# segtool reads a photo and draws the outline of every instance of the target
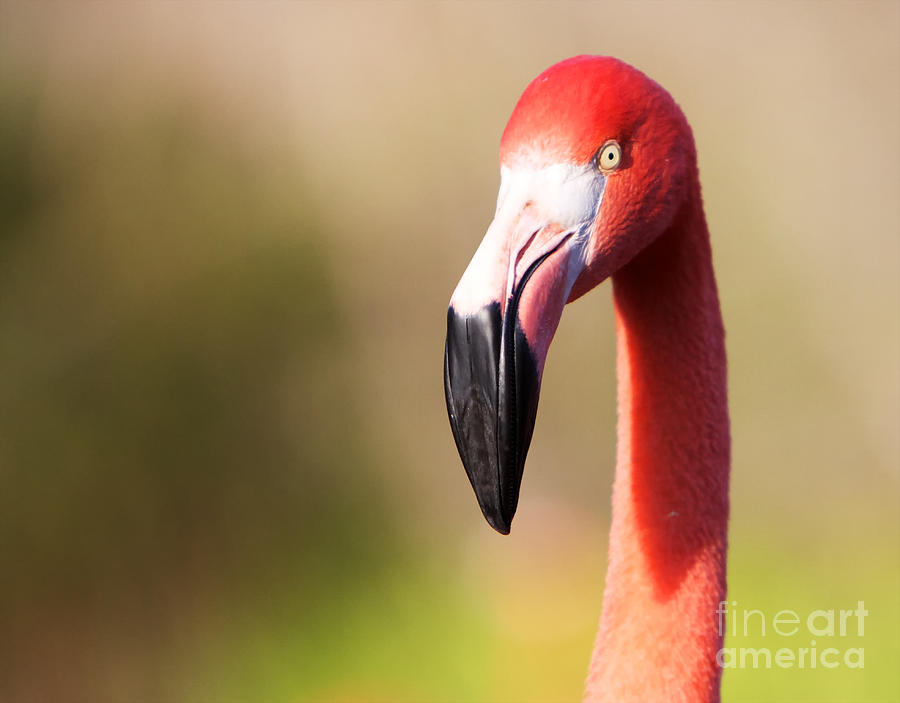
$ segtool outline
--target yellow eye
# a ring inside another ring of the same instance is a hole
[[[598,157],[598,165],[602,171],[613,171],[618,167],[621,161],[621,148],[616,141],[610,140],[601,147]]]

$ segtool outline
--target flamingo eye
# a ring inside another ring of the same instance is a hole
[[[621,162],[621,148],[617,141],[611,140],[603,145],[598,153],[597,163],[600,169],[605,172],[616,170]]]

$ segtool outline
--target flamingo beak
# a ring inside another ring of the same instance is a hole
[[[448,311],[444,366],[444,383],[448,414],[457,448],[485,519],[496,531],[507,535],[517,506],[524,466],[535,423],[542,373],[547,351],[577,276],[583,269],[583,245],[602,193],[602,183],[587,217],[575,218],[576,225],[550,218],[529,198],[506,198],[454,293]]]

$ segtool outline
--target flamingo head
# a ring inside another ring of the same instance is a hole
[[[628,262],[666,228],[687,196],[687,187],[696,162],[692,134],[681,111],[664,89],[635,69],[611,57],[579,56],[556,64],[537,77],[522,94],[503,133],[500,150],[501,180],[495,216],[452,296],[449,307],[444,372],[446,402],[457,447],[485,518],[495,530],[507,535],[517,504],[524,465],[534,426],[544,361],[565,304],[590,290]]]

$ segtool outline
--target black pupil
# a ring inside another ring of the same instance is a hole
[[[608,152],[608,159],[612,160],[614,157],[614,155],[612,151]]]

